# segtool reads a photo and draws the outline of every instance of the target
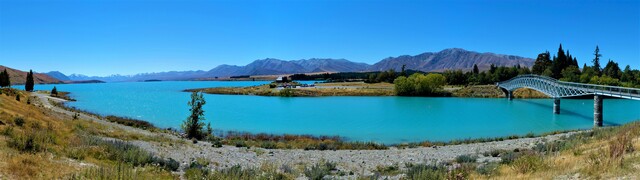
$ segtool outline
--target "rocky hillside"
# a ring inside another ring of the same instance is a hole
[[[369,69],[373,71],[379,71],[391,69],[400,70],[403,64],[409,69],[427,72],[440,72],[446,70],[472,70],[474,64],[477,64],[480,70],[488,70],[491,64],[498,66],[513,66],[517,65],[531,67],[534,61],[533,59],[509,55],[503,55],[491,53],[480,53],[457,48],[452,48],[450,49],[446,49],[439,52],[428,52],[413,56],[407,55],[386,58],[375,64]]]
[[[25,84],[26,80],[27,72],[14,69],[0,65],[0,71],[4,71],[6,69],[10,77],[11,84]],[[63,82],[46,74],[40,73],[35,73],[34,71],[34,80],[35,84],[46,84],[61,83]]]

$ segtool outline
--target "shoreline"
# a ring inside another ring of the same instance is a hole
[[[102,135],[97,136],[109,140],[120,140],[132,144],[160,157],[174,159],[180,164],[179,170],[173,172],[184,178],[187,168],[195,162],[203,161],[207,162],[203,168],[215,171],[224,170],[236,166],[249,169],[260,169],[266,166],[278,168],[293,168],[300,178],[300,172],[315,164],[328,163],[333,163],[336,170],[326,177],[331,177],[341,179],[351,179],[359,177],[379,177],[393,179],[400,179],[406,176],[404,172],[411,168],[411,164],[441,164],[448,168],[458,168],[463,163],[486,164],[501,164],[508,159],[510,153],[531,152],[540,151],[539,146],[568,140],[575,135],[585,134],[593,130],[583,130],[549,135],[543,134],[539,137],[515,136],[503,140],[488,138],[486,142],[474,142],[413,147],[407,146],[391,146],[387,149],[373,150],[315,150],[293,149],[273,149],[254,146],[237,147],[232,145],[224,145],[217,147],[213,142],[201,141],[195,143],[170,132],[160,131],[153,131],[112,123],[85,113],[80,113],[80,119],[98,122],[114,128],[120,128],[130,133],[137,133],[141,137],[120,139]],[[48,104],[43,102],[43,107],[71,116],[71,114],[78,113]],[[380,176],[381,169],[389,169],[398,168],[397,173],[388,174]],[[48,101],[51,97],[42,94],[37,96],[41,101]],[[458,162],[462,159],[471,157],[472,161]]]
[[[430,140],[396,143],[388,143],[388,144],[369,141],[349,141],[348,138],[337,135],[322,135],[300,134],[293,134],[285,133],[279,134],[259,132],[253,132],[229,130],[214,129],[218,137],[226,137],[230,134],[234,134],[236,136],[241,135],[244,137],[268,136],[272,139],[284,139],[283,136],[291,136],[302,137],[314,140],[325,139],[331,139],[340,143],[373,143],[388,148],[394,147],[397,148],[401,148],[410,147],[408,148],[459,145],[492,142],[528,138],[539,138],[552,135],[575,133],[590,131],[589,129],[558,130],[536,134],[529,132],[523,135],[515,134],[499,136],[455,139],[443,141],[434,141]],[[40,93],[50,99],[54,99],[58,104],[52,104],[53,106],[57,106],[65,111],[84,114],[90,116],[109,122],[125,126],[143,130],[166,131],[171,131],[177,134],[174,128],[163,128],[155,127],[150,121],[135,119],[114,115],[101,115],[66,105],[65,102],[70,101],[77,101],[73,99],[70,100],[66,98],[70,92],[63,92],[65,96],[63,97],[57,97],[50,96]],[[142,127],[137,127],[133,125],[112,120],[109,118],[115,118],[129,120],[149,124]],[[249,142],[257,138],[248,138]],[[473,99],[478,97],[469,97]],[[235,139],[226,139],[230,141]],[[355,151],[359,149],[351,149]],[[295,148],[287,148],[290,149],[297,149]]]

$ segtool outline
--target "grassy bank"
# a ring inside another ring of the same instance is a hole
[[[475,85],[471,86],[466,86],[452,91],[452,96],[457,97],[472,97],[493,98],[502,98],[506,97],[504,92],[497,87],[493,85]],[[545,94],[535,90],[526,88],[519,88],[521,89],[516,89],[513,93],[514,98],[550,98]]]
[[[184,90],[188,92],[195,92],[199,91],[210,94],[244,95],[272,96],[293,97],[305,97],[328,96],[391,96],[395,95],[392,84],[386,83],[379,83],[369,84],[358,82],[354,83],[320,83],[315,86],[317,87],[291,88],[281,89],[273,88],[268,85],[264,85],[245,87],[226,87],[210,88],[192,89]]]
[[[115,127],[108,127],[99,123],[76,119],[66,115],[57,113],[44,109],[33,100],[29,104],[25,100],[17,101],[12,94],[18,94],[29,98],[30,92],[3,89],[0,98],[0,136],[0,171],[3,179],[65,179],[75,177],[83,177],[88,178],[103,177],[107,179],[114,179],[119,176],[142,177],[156,177],[164,179],[172,179],[177,177],[170,172],[175,170],[175,164],[168,159],[161,158],[118,140],[105,140],[97,136],[107,134],[115,138],[140,137],[144,135],[124,131]],[[93,171],[97,169],[111,169],[119,165],[128,167],[126,171],[113,174],[107,171]]]

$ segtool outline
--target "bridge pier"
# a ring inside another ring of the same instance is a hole
[[[560,114],[560,98],[554,98],[553,113],[556,114]]]
[[[602,127],[603,125],[603,117],[602,113],[603,105],[603,100],[601,95],[594,95],[594,127]]]
[[[513,95],[512,91],[508,91],[507,94],[508,101],[509,100],[513,100]]]

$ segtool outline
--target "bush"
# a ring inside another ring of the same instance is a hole
[[[443,75],[439,74],[429,74],[425,75],[418,73],[416,73],[406,78],[402,76],[395,79],[393,82],[395,85],[396,94],[402,96],[428,96],[435,95],[442,92],[442,88],[446,83],[446,79]]]
[[[304,173],[307,178],[314,180],[321,180],[326,176],[331,174],[331,171],[336,170],[336,163],[326,162],[324,163],[317,163],[310,167],[305,169]]]
[[[543,169],[545,166],[542,156],[535,154],[530,153],[532,154],[526,154],[514,160],[511,166],[516,172],[523,173],[529,173],[537,171]]]
[[[418,164],[419,165],[408,164],[407,167],[408,169],[406,173],[406,178],[409,179],[421,179],[438,180],[442,180],[447,179],[447,168],[443,166],[438,165],[434,165]]]
[[[396,164],[388,166],[377,166],[375,172],[376,172],[382,175],[396,175],[400,173],[400,169],[398,165]]]
[[[267,149],[275,149],[277,148],[277,144],[274,142],[270,141],[266,141],[262,143],[260,147]]]
[[[509,164],[516,160],[518,158],[522,155],[522,153],[516,152],[507,152],[503,154],[502,153],[501,159],[501,163],[505,164]]]
[[[104,117],[105,120],[119,124],[125,125],[126,126],[130,126],[143,129],[156,129],[156,127],[152,124],[146,121],[134,119],[126,117],[121,117],[113,116],[109,115],[109,116]]]
[[[279,91],[279,96],[284,97],[294,97],[294,92],[293,92],[294,90],[289,88],[285,88]]]
[[[497,170],[499,166],[499,164],[497,163],[489,163],[487,164],[481,165],[477,167],[476,172],[483,175],[490,175],[494,174]]]
[[[25,121],[24,118],[20,117],[16,117],[14,118],[14,122],[17,126],[21,126],[20,127],[24,125]]]
[[[473,155],[461,155],[457,157],[456,156],[455,162],[460,163],[472,163],[477,162],[475,161],[479,158],[477,156]]]
[[[29,152],[33,153],[46,151],[49,144],[53,144],[55,141],[55,136],[45,129],[46,130],[29,130],[23,133],[11,133],[11,138],[8,142],[7,145],[12,148],[16,149],[22,152]]]

